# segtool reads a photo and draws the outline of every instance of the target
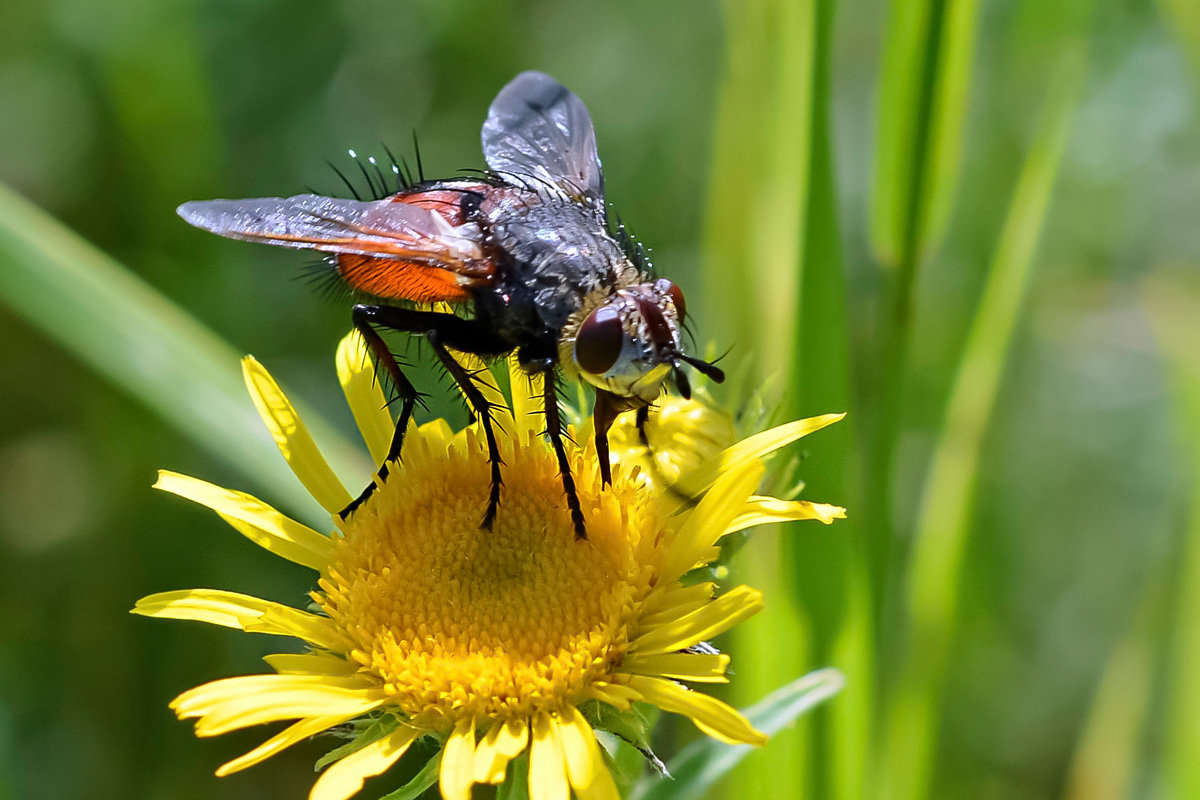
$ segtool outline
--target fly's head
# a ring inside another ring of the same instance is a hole
[[[660,279],[649,283],[634,284],[589,300],[573,315],[564,328],[559,344],[561,363],[585,381],[608,395],[628,401],[629,407],[650,405],[657,397],[667,376],[672,375],[681,396],[690,397],[690,385],[681,365],[690,364],[719,383],[724,377],[721,369],[683,353],[681,335],[685,304],[682,291],[669,280]]]

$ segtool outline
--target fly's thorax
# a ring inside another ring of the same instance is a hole
[[[649,404],[659,395],[663,381],[670,374],[681,351],[680,330],[684,312],[682,293],[669,281],[661,279],[653,282],[633,284],[618,289],[593,292],[569,318],[559,338],[559,362],[565,370],[592,385],[619,397],[636,398]]]
[[[622,249],[607,230],[602,209],[565,200],[531,197],[498,205],[492,209],[488,220],[493,243],[504,253],[503,282],[524,288],[545,328],[556,331],[561,329],[589,295],[605,288],[635,282],[639,276]]]

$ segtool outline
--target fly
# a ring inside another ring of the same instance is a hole
[[[612,483],[607,433],[619,414],[636,410],[640,428],[669,376],[684,397],[691,396],[685,364],[720,382],[725,377],[718,367],[684,352],[680,333],[686,311],[683,293],[672,281],[654,277],[639,259],[632,257],[610,225],[592,121],[582,101],[550,76],[526,71],[505,86],[494,100],[482,129],[482,148],[489,170],[477,178],[420,180],[387,197],[372,201],[305,194],[291,197],[188,202],[178,208],[180,216],[194,226],[230,238],[325,252],[342,283],[373,302],[354,305],[352,318],[378,365],[388,374],[401,403],[397,426],[378,476],[386,479],[389,463],[397,459],[419,395],[381,336],[381,330],[421,335],[458,386],[483,430],[491,464],[489,497],[480,527],[492,528],[501,498],[501,465],[490,409],[473,375],[453,357],[452,350],[490,359],[514,352],[528,376],[543,376],[543,407],[576,536],[586,538],[584,519],[563,445],[564,427],[557,402],[561,376],[585,381],[595,391],[594,432],[603,485]],[[469,317],[429,310],[428,305],[443,302],[469,307]],[[371,494],[374,482],[340,514],[344,519]]]

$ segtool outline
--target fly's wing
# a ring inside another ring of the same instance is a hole
[[[455,225],[433,209],[390,199],[367,202],[308,194],[291,197],[191,202],[179,206],[178,214],[190,224],[228,238],[336,253],[340,275],[354,287],[380,296],[424,301],[465,299],[467,288],[485,283],[494,273],[494,264],[482,253],[480,232],[474,223]]]
[[[523,72],[503,88],[493,102],[482,130],[483,152],[489,167],[510,183],[525,184],[536,190],[539,183],[554,187],[577,201],[598,205],[603,195],[603,181],[592,122],[586,108],[580,99],[548,75],[538,72]]]

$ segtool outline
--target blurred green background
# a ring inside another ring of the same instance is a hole
[[[835,664],[850,680],[844,693],[748,759],[711,796],[846,798],[1200,798],[1200,114],[1200,7],[1192,0],[769,0],[682,2],[285,1],[10,0],[0,5],[0,337],[3,341],[0,455],[0,798],[306,797],[322,742],[307,743],[233,778],[214,779],[214,766],[259,743],[261,730],[200,742],[165,707],[175,693],[208,679],[257,670],[268,643],[215,628],[155,623],[126,614],[138,596],[178,587],[220,587],[300,603],[310,576],[243,541],[209,513],[149,490],[159,466],[259,493],[297,515],[314,511],[288,483],[236,382],[236,355],[251,351],[329,425],[322,440],[363,477],[331,365],[349,310],[297,279],[304,255],[217,239],[184,225],[173,212],[183,200],[339,191],[326,159],[348,170],[347,148],[382,156],[381,141],[404,153],[415,129],[429,174],[482,166],[477,131],[495,92],[520,69],[547,70],[586,100],[596,124],[610,200],[687,294],[698,335],[777,379],[782,414],[851,411],[848,421],[797,446],[807,496],[848,506],[845,523],[762,532],[737,556],[736,577],[767,587],[767,611],[726,644],[734,654],[733,703],[746,704],[808,669]],[[664,727],[664,755],[690,731]],[[462,411],[446,398],[436,409],[462,423]]]

